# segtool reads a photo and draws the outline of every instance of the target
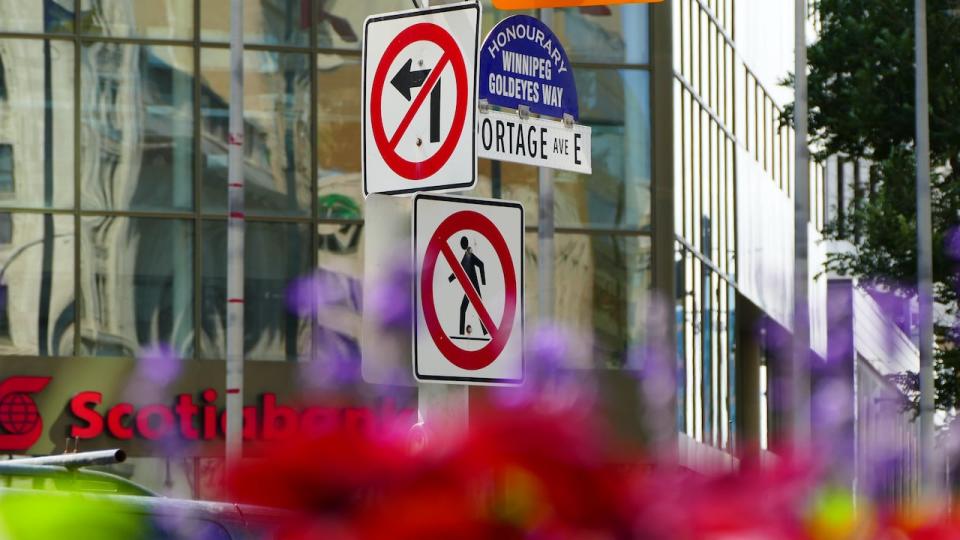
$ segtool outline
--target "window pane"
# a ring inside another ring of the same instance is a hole
[[[412,3],[389,0],[366,0],[362,2],[343,0],[320,0],[319,7],[317,33],[317,46],[323,48],[354,49],[360,49],[362,44],[363,25],[366,17],[374,14],[399,10],[413,7]]]
[[[135,356],[140,348],[156,342],[170,343],[181,355],[192,355],[193,326],[193,226],[191,221],[163,219],[115,217],[82,217],[80,275],[82,354],[101,356]]]
[[[309,45],[310,9],[311,0],[243,0],[244,42],[256,44],[275,44],[307,47]],[[223,42],[229,41],[230,21],[230,0],[196,0],[200,2],[201,14],[201,37],[202,41]],[[366,6],[369,2],[352,2],[358,6]]]
[[[584,367],[623,367],[630,349],[642,343],[646,323],[642,318],[648,291],[651,285],[651,240],[645,236],[622,235],[556,234],[555,241],[554,311],[557,322],[568,327],[579,336],[592,341],[593,358],[584,359]],[[536,233],[528,233],[525,237],[525,290],[526,320],[536,322],[538,314],[538,291],[537,286],[538,254]]]
[[[125,2],[118,2],[114,0],[82,0],[81,15],[86,24],[80,25],[81,32],[92,34],[121,37],[138,37],[162,39],[193,39],[193,0],[136,0]]]
[[[309,321],[301,319],[287,308],[286,291],[291,281],[308,273],[310,269],[310,238],[308,226],[299,224],[246,222],[245,271],[245,352],[250,360],[295,360],[309,353]],[[225,358],[226,256],[227,221],[204,221],[202,232],[203,243],[200,357],[220,359]]]
[[[524,219],[527,226],[536,226],[539,214],[538,209],[538,169],[533,166],[486,159],[479,159],[478,164],[478,183],[473,193],[476,196],[513,200],[522,203],[524,208]]]
[[[95,43],[84,47],[81,75],[82,167],[82,206],[87,209],[132,210],[189,210],[193,204],[193,52],[187,47],[160,47],[107,43]]]
[[[73,343],[75,327],[74,256],[73,217],[18,213],[3,215],[3,237],[0,243],[0,354],[54,356],[68,356],[74,353]]]
[[[318,274],[325,288],[325,297],[333,299],[331,303],[318,311],[316,320],[314,360],[321,362],[348,359],[359,361],[362,303],[363,263],[363,224],[319,224],[317,230],[319,235]],[[339,370],[346,367],[355,368],[359,374],[359,364],[352,366],[340,366]]]
[[[1,39],[0,44],[0,68],[4,69],[0,82],[0,207],[69,208],[74,204],[74,49],[72,43],[52,40]]]
[[[559,171],[555,172],[556,194],[556,222],[558,226],[590,226],[606,228],[644,229],[650,226],[651,144],[650,127],[649,74],[643,70],[610,70],[578,69],[576,74],[581,112],[581,123],[592,126],[592,153],[593,175],[586,175]]]
[[[349,219],[362,219],[363,204],[360,156],[361,126],[360,122],[361,98],[360,88],[361,72],[359,57],[328,54],[316,56],[318,71],[317,112],[318,137],[315,144],[317,151],[318,213],[320,218]]]
[[[74,24],[74,0],[0,0],[0,31],[25,32],[72,32]]]
[[[244,55],[244,155],[247,213],[263,215],[309,215],[311,190],[310,179],[310,81],[307,55],[261,51],[247,51]],[[208,49],[202,52],[201,61],[203,80],[201,103],[203,127],[203,206],[205,211],[226,212],[227,141],[230,89],[229,51]]]
[[[622,6],[599,6],[555,9],[555,23],[551,27],[560,39],[571,61],[584,62],[646,64],[649,60],[648,8],[643,5],[626,5]]]

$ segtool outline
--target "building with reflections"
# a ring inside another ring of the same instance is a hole
[[[648,343],[651,313],[666,314],[677,370],[676,425],[682,457],[694,469],[722,462],[751,445],[766,448],[780,430],[773,386],[779,363],[775,342],[790,332],[792,272],[792,133],[778,121],[781,109],[793,98],[776,81],[792,69],[792,3],[751,0],[668,0],[662,4],[556,10],[554,27],[573,63],[582,122],[593,128],[593,175],[556,172],[556,318],[583,341],[586,353],[574,367],[626,380],[637,366],[631,354]],[[123,389],[137,372],[136,355],[154,343],[170,343],[183,359],[182,372],[168,395],[221,386],[225,345],[227,128],[229,95],[228,0],[0,0],[0,335],[3,376],[26,370],[54,376],[58,387],[37,400],[50,428],[30,453],[62,450],[68,396],[95,385],[107,401],[123,399]],[[252,401],[259,390],[292,399],[321,350],[336,350],[358,371],[365,206],[360,186],[360,33],[366,15],[410,7],[399,0],[245,0],[244,153],[247,210],[245,346],[253,371],[267,375],[249,380]],[[477,195],[521,201],[528,226],[525,259],[527,321],[537,320],[537,170],[527,166],[480,159]],[[144,458],[134,464],[133,476],[174,493],[204,496],[198,472],[217,467]],[[314,317],[300,317],[287,308],[287,286],[293,279],[316,271],[336,290],[336,305]],[[817,276],[824,250],[816,240],[827,216],[824,168],[814,164],[811,179],[811,276]],[[813,352],[826,357],[826,278],[816,278],[811,286]],[[624,411],[621,429],[629,439],[644,424],[636,411]],[[483,34],[504,16],[484,0]],[[176,456],[210,455],[189,447]],[[86,445],[118,444],[107,437]],[[367,400],[362,388],[352,398]]]

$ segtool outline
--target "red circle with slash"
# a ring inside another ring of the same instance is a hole
[[[505,239],[492,221],[476,211],[459,211],[446,218],[435,231],[426,248],[421,274],[422,308],[427,329],[441,354],[457,367],[473,371],[485,368],[495,361],[508,343],[516,315],[517,299],[517,288],[516,271]],[[438,259],[442,254],[492,338],[482,349],[472,351],[459,348],[443,331],[436,310],[433,287],[433,281]],[[453,235],[467,230],[472,230],[484,236],[492,245],[503,272],[505,297],[503,313],[499,324],[494,324],[481,299],[447,243]]]
[[[370,104],[371,126],[374,141],[385,163],[400,176],[409,180],[422,180],[435,174],[447,163],[457,146],[464,128],[467,112],[468,82],[466,66],[457,42],[445,29],[433,23],[417,23],[399,33],[386,49],[376,70],[372,84]],[[397,146],[416,114],[439,79],[448,62],[451,66],[457,88],[453,123],[446,139],[435,153],[423,161],[409,161],[398,154]],[[382,114],[383,94],[389,69],[393,62],[406,47],[417,41],[430,41],[439,46],[443,52],[438,62],[412,102],[393,135],[388,137],[385,131]]]

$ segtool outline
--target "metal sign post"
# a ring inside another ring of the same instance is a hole
[[[443,15],[418,23],[439,27],[442,31],[433,31],[431,40],[424,33],[401,30],[396,39],[405,38],[410,42],[392,46],[388,43],[382,53],[369,50],[371,35],[364,24],[364,157],[363,162],[364,196],[374,193],[397,194],[433,190],[445,191],[469,189],[476,186],[476,55],[479,36],[480,5],[446,1],[414,0],[414,5],[427,13],[432,4],[460,4]],[[469,408],[468,387],[462,384],[431,384],[417,383],[418,423],[410,429],[416,446],[430,444],[435,434],[453,438],[467,428]],[[412,22],[420,13],[414,11],[403,14],[386,14],[391,19],[381,19],[381,28],[388,28],[403,17]],[[368,56],[382,65],[387,54],[397,56],[389,65],[367,71]],[[473,36],[467,36],[465,21],[474,14]],[[472,48],[472,55],[458,56]],[[375,97],[378,101],[375,108],[371,102]],[[374,214],[367,219],[378,219]]]
[[[552,168],[540,167],[538,173],[539,204],[538,209],[538,283],[539,318],[542,323],[551,323],[554,313],[554,181]],[[554,13],[552,8],[542,8],[540,12],[540,20],[547,26],[552,26]]]

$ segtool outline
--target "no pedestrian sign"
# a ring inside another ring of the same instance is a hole
[[[476,73],[480,11],[479,3],[470,3],[370,16],[365,22],[363,48],[363,183],[365,196],[372,193],[399,194],[426,191],[471,189],[476,183],[475,121],[476,117]]]
[[[416,321],[413,341],[414,373],[419,381],[469,384],[504,385],[521,384],[523,379],[523,209],[521,204],[507,201],[419,194],[415,197],[413,214],[414,236]]]

